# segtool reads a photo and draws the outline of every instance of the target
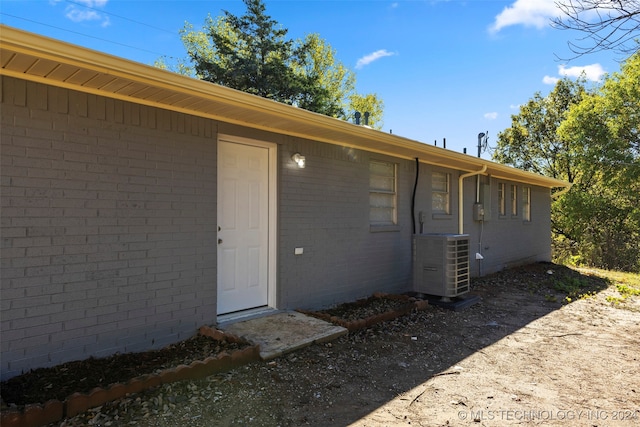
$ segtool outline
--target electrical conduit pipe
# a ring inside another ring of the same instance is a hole
[[[486,163],[481,170],[467,173],[459,176],[459,180],[458,197],[459,201],[458,206],[458,234],[464,234],[463,217],[464,210],[463,207],[463,203],[464,199],[463,194],[463,181],[465,178],[477,175],[484,173],[487,169]]]

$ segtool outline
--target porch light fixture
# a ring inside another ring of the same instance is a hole
[[[305,168],[305,164],[306,160],[304,156],[303,156],[299,153],[294,153],[291,157],[292,160],[297,164],[299,168]]]

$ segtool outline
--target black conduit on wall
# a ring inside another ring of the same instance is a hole
[[[411,206],[412,222],[412,226],[413,234],[416,234],[415,208],[415,201],[419,175],[419,159],[420,158],[416,157],[416,173],[414,186]]]

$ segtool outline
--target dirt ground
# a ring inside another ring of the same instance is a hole
[[[458,312],[435,307],[353,333],[326,344],[314,345],[269,362],[261,362],[200,380],[167,385],[111,403],[57,425],[138,426],[220,426],[224,425],[269,426],[387,426],[391,425],[432,426],[496,426],[513,425],[586,426],[640,426],[640,297],[614,307],[605,297],[616,292],[614,287],[562,267],[549,264],[539,264],[492,276],[475,282],[473,292],[483,297],[480,303]],[[570,273],[569,283],[587,283],[598,293],[562,304],[566,294],[558,284]]]

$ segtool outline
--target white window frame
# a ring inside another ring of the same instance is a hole
[[[374,227],[379,226],[392,226],[397,224],[397,165],[393,162],[371,159],[369,163],[370,182],[369,186],[370,202],[369,211],[370,225]],[[391,202],[384,205],[379,204],[385,200]],[[383,169],[387,169],[385,173],[380,173]]]
[[[498,184],[498,198],[499,216],[506,216],[506,184],[502,182],[501,182],[499,183]]]
[[[531,221],[531,187],[523,187],[522,195],[523,199],[523,204],[522,208],[523,216],[523,220],[529,222]]]
[[[438,172],[432,172],[431,179],[432,201],[432,210],[433,214],[438,214],[451,215],[451,174],[446,172]],[[444,183],[444,188],[440,188],[442,183]],[[441,178],[437,180],[436,178]]]
[[[511,216],[516,217],[518,216],[518,204],[517,195],[518,193],[516,184],[511,184],[510,187]]]

